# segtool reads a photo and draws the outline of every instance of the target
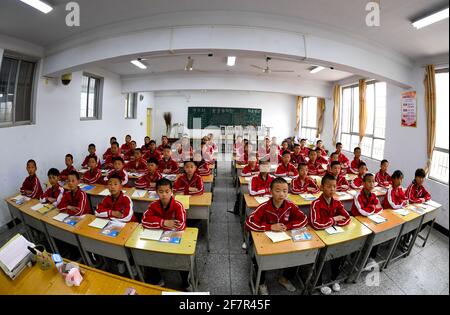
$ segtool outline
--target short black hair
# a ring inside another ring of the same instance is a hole
[[[146,138],[150,139],[150,137],[149,136],[145,136],[144,139],[148,139]]]
[[[336,145],[336,149],[339,145],[343,145],[342,144],[341,142],[337,142]]]
[[[259,164],[262,165],[269,164],[270,161],[266,158],[262,158],[261,160],[260,158]]]
[[[114,179],[118,179],[120,184],[122,183],[122,179],[119,173],[115,172],[109,176],[108,179],[108,183],[109,181],[109,180]]]
[[[311,149],[309,149],[308,154],[308,155],[312,152],[318,153],[316,152],[318,151]]]
[[[133,143],[136,144],[138,143],[134,140],[133,140],[129,143]]]
[[[168,145],[167,145],[163,147],[163,150],[167,149],[171,150],[171,147]]]
[[[125,138],[130,137],[131,139],[131,135],[127,134]]]
[[[403,178],[404,177],[403,173],[399,170],[395,170],[397,171],[394,171],[391,177],[391,179]]]
[[[287,140],[283,140],[282,143],[283,144],[284,143],[288,143],[288,141]]]
[[[194,160],[193,159],[189,159],[185,161],[184,160],[184,165],[185,167],[188,163],[192,163],[196,166],[197,166]]]
[[[286,155],[290,155],[291,154],[288,150],[284,150],[286,151],[283,151],[282,156]]]
[[[327,174],[324,175],[321,181],[321,185],[323,186],[329,181],[336,181],[336,178],[332,175],[327,173]]]
[[[318,152],[322,152],[323,151],[319,148],[315,148],[314,151]]]
[[[168,139],[169,138],[165,135],[164,134],[161,138],[161,139],[166,138]]]
[[[95,144],[91,143],[92,144],[89,144],[88,148],[92,148],[91,147],[95,148],[96,147]]]
[[[365,174],[364,174],[363,178],[363,182],[366,182],[369,177],[374,177],[374,174],[369,172]]]
[[[358,166],[358,168],[363,167],[361,166],[366,166],[366,163],[364,162],[360,162]]]
[[[154,143],[156,146],[156,141],[154,140],[152,140],[148,143],[150,144]]]
[[[73,155],[69,153],[70,154],[66,154],[65,156],[67,159],[67,157],[71,159],[73,162]]]
[[[334,167],[333,166],[337,165],[341,166],[341,163],[338,161],[332,161],[330,165],[330,168]]]
[[[161,178],[163,179],[159,179],[156,183],[155,191],[156,189],[157,191],[159,187],[164,186],[169,186],[171,190],[173,186],[171,181],[166,178]]]
[[[88,162],[91,158],[92,159],[96,162],[97,162],[97,157],[95,156],[89,156],[88,158]]]
[[[294,147],[300,147],[300,144],[296,143],[295,142]]]
[[[47,173],[47,175],[48,177],[53,176],[59,176],[60,174],[59,170],[55,168],[50,168]]]
[[[121,161],[123,164],[124,162],[123,158],[119,156],[116,156],[112,158],[112,162],[114,163],[116,161]]]
[[[415,173],[415,177],[419,177],[424,178],[426,177],[426,173],[424,169],[420,168],[416,170]]]
[[[112,143],[111,142],[111,146],[116,145],[118,147],[119,147],[119,143],[117,141]]]
[[[135,147],[134,152],[141,152],[142,151],[141,148],[136,148]]]
[[[74,170],[71,171],[68,173],[68,176],[72,176],[71,175],[76,177],[78,181],[80,178],[80,176],[78,172]]]
[[[333,152],[330,154],[330,158],[331,157],[334,155],[338,155],[338,153],[337,152]]]
[[[354,152],[356,152],[356,150],[360,150],[361,152],[361,148],[359,147],[355,147],[353,151]]]
[[[319,139],[319,140],[316,141],[316,144],[320,142],[324,142],[323,141]]]
[[[307,141],[307,139],[303,138],[300,140],[300,142]]]
[[[300,168],[305,167],[307,167],[307,164],[305,163],[299,163],[297,167],[298,170],[300,170]]]
[[[383,159],[380,164],[380,166],[384,164],[385,163],[389,163],[388,160],[384,159]]]
[[[147,162],[149,164],[153,163],[154,164],[158,166],[159,164],[158,160],[156,158],[152,157],[148,159]]]
[[[27,162],[27,166],[29,163],[33,163],[36,168],[37,166],[35,160],[31,159],[30,158]]]
[[[270,185],[270,189],[272,190],[275,184],[284,184],[288,185],[287,181],[282,177],[277,177],[274,179],[273,180]]]
[[[117,140],[117,138],[113,136],[113,137],[110,138],[110,141],[115,140]]]

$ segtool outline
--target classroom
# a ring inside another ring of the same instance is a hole
[[[172,0],[2,0],[0,4],[0,137],[3,149],[0,160],[0,295],[192,295],[183,307],[211,307],[197,296],[257,296],[338,295],[449,295],[449,0],[276,0]]]

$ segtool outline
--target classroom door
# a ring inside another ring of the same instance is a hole
[[[148,135],[151,139],[152,123],[152,110],[151,108],[147,108],[147,137]]]

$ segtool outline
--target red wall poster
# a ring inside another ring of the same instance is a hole
[[[404,127],[416,127],[417,125],[417,110],[416,95],[416,91],[405,91],[407,92],[402,92],[401,97],[401,126]]]

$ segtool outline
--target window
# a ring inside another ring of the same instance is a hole
[[[317,126],[317,97],[304,97],[301,112],[301,122],[300,137],[307,139],[314,144],[316,138]]]
[[[436,70],[435,80],[436,88],[436,140],[435,147],[433,154],[429,177],[438,181],[448,184],[449,180],[449,137],[448,133],[449,119],[449,73],[447,68],[442,70]]]
[[[33,85],[36,63],[31,61],[8,55],[6,52],[2,60],[0,72],[0,126],[11,126],[25,124],[30,124],[32,120],[32,105]]]
[[[100,119],[101,100],[102,90],[102,79],[98,77],[88,74],[84,73],[82,77],[81,105],[80,108],[80,116],[82,120],[95,119]]]
[[[367,117],[367,121],[366,134],[360,145],[362,153],[362,155],[378,160],[382,160],[384,153],[385,136],[386,114],[386,83],[372,81],[367,83],[366,95]],[[342,142],[344,150],[352,152],[355,147],[359,145],[359,88],[358,84],[342,88],[342,94],[340,134],[340,142]]]
[[[125,118],[128,119],[134,119],[136,118],[137,98],[137,93],[129,93],[125,95]]]

